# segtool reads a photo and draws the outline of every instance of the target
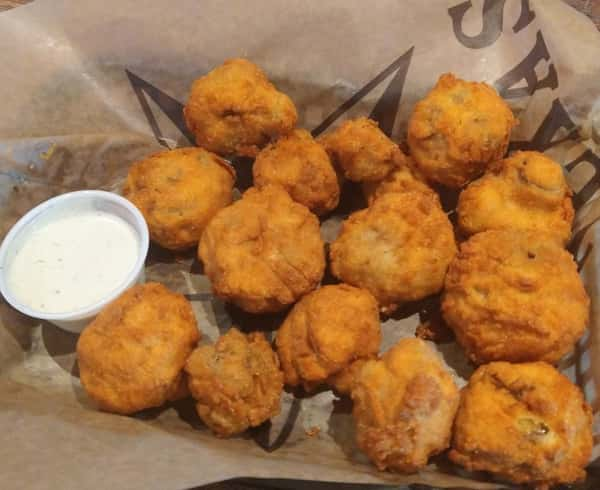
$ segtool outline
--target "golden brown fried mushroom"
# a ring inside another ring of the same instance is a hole
[[[182,395],[182,382],[184,364],[200,338],[191,305],[183,296],[170,291],[159,283],[147,283],[132,287],[104,309],[82,333],[77,344],[77,352],[81,383],[87,394],[102,410],[122,414],[129,414],[148,408],[161,406],[168,400],[175,399]]]
[[[285,378],[286,385],[295,386],[302,384],[306,390],[310,390],[321,384],[331,382],[343,393],[348,393],[352,374],[349,370],[354,361],[375,357],[378,353],[381,340],[381,333],[379,317],[376,301],[368,291],[342,284],[324,286],[302,298],[293,308],[278,331],[276,343],[278,353]]]
[[[381,360],[366,362],[357,376],[351,394],[354,403],[353,416],[355,420],[357,444],[380,470],[390,470],[405,473],[416,472],[427,464],[429,457],[446,449],[450,442],[452,425],[459,401],[459,391],[436,352],[421,339],[403,339],[384,354]]]
[[[412,156],[427,179],[452,188],[459,188],[485,171],[490,162],[502,158],[507,150],[511,130],[516,122],[510,109],[493,88],[486,84],[461,80],[452,74],[444,74],[439,79],[435,87],[415,107],[408,126],[408,142]]]
[[[131,201],[139,208],[148,224],[151,239],[163,247],[173,250],[180,250],[196,246],[205,227],[216,212],[231,203],[233,186],[235,181],[235,173],[231,166],[219,157],[201,148],[182,148],[157,153],[133,164],[130,168],[123,191],[124,196]]]
[[[287,191],[294,200],[306,206],[318,216],[334,209],[338,205],[340,192],[338,177],[325,150],[312,137],[306,130],[297,129],[268,146],[259,153],[254,163],[253,168],[254,185],[259,188],[269,184],[279,184]]]
[[[280,311],[317,287],[323,275],[325,266],[324,244],[320,236],[319,220],[306,207],[293,201],[281,187],[269,185],[260,189],[250,188],[240,200],[219,212],[211,221],[203,233],[199,248],[199,257],[203,263],[205,272],[212,283],[213,291],[218,297],[235,304],[246,311],[254,313]]]
[[[405,157],[399,147],[382,132],[375,121],[363,117],[347,121],[334,131],[323,136],[319,140],[326,150],[334,164],[348,180],[357,182],[382,180],[394,167],[404,164]]]
[[[460,405],[455,422],[452,446],[449,456],[451,460],[471,471],[487,471],[518,484],[526,484],[541,490],[560,484],[572,483],[585,477],[584,469],[592,453],[592,413],[579,388],[549,365],[542,362],[519,364],[511,364],[504,362],[495,362],[481,367],[475,372],[462,392]]]
[[[386,193],[397,192],[417,191],[425,193],[439,199],[436,192],[428,185],[419,170],[415,168],[414,163],[411,159],[407,158],[405,163],[396,167],[383,179],[379,181],[365,182],[362,185],[363,193],[367,201],[368,205],[372,204],[376,198]]]
[[[572,257],[553,237],[526,230],[492,230],[476,234],[461,246],[460,251],[450,266],[446,279],[442,307],[443,316],[472,361],[479,364],[495,361],[524,362],[541,360],[554,363],[571,350],[583,333],[588,321],[589,300]]]
[[[276,89],[259,67],[245,59],[231,59],[194,82],[184,112],[186,124],[195,137],[198,145],[223,156],[233,155],[254,157],[265,146],[271,141],[293,129],[297,120],[297,111],[290,98]]]
[[[559,164],[538,152],[529,151],[514,153],[508,158],[493,163],[486,174],[478,180],[471,183],[460,195],[457,211],[459,225],[465,236],[491,229],[511,228],[518,229],[529,229],[555,235],[561,243],[566,243],[570,237],[574,213],[571,197],[571,193]]]
[[[331,272],[343,282],[367,289],[373,294],[384,312],[392,311],[400,304],[421,299],[441,291],[448,265],[456,253],[456,246],[452,227],[436,196],[416,191],[409,191],[402,193],[387,193],[377,198],[369,208],[353,213],[343,224],[340,234],[330,247]]]
[[[188,375],[189,388],[196,402],[196,409],[201,419],[217,436],[226,437],[243,432],[250,427],[255,427],[279,413],[281,395],[283,388],[283,375],[279,368],[279,362],[274,352],[262,333],[256,332],[245,335],[233,327],[213,344],[199,346],[188,359],[185,369]]]

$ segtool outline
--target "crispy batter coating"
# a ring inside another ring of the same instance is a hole
[[[528,230],[492,230],[477,234],[461,245],[460,251],[450,266],[446,280],[442,306],[443,316],[472,361],[479,364],[495,361],[523,362],[538,361],[556,362],[573,348],[574,343],[581,337],[588,321],[589,300],[572,257],[551,237]]]
[[[77,344],[77,352],[81,383],[88,395],[102,410],[122,414],[129,414],[148,408],[161,406],[168,400],[177,399],[182,393],[183,368],[187,358],[198,342],[200,335],[190,303],[182,295],[174,293],[159,283],[147,283],[132,287],[104,309],[82,333]]]
[[[402,339],[379,360],[366,362],[358,375],[351,394],[354,404],[353,414],[355,421],[357,444],[380,470],[390,470],[405,473],[415,472],[427,464],[429,457],[444,450],[449,446],[453,421],[459,402],[459,391],[434,349],[421,339]]]
[[[379,181],[365,182],[362,185],[363,193],[369,206],[373,203],[376,198],[386,193],[397,192],[417,191],[425,193],[439,199],[437,194],[426,182],[424,177],[416,167],[412,159],[406,158],[405,163],[396,167],[383,179]]]
[[[205,274],[211,279],[214,294],[226,301],[230,301],[246,311],[253,313],[280,311],[316,287],[323,276],[325,265],[324,244],[320,236],[319,220],[306,207],[293,201],[280,186],[267,185],[261,189],[251,188],[243,195],[242,199],[219,212],[208,225],[200,240],[199,257],[204,265]]]
[[[508,158],[494,162],[484,176],[470,184],[460,195],[457,211],[460,229],[466,236],[490,229],[510,228],[535,230],[554,235],[564,244],[570,237],[574,213],[571,197],[571,193],[560,165],[541,153],[531,151],[514,153]]]
[[[412,156],[425,176],[430,180],[454,188],[459,188],[485,171],[489,163],[503,157],[506,152],[512,127],[517,123],[510,109],[493,88],[484,83],[470,82],[459,79],[452,74],[444,74],[439,79],[435,87],[415,107],[408,126],[408,142]]]
[[[343,224],[340,234],[330,247],[331,270],[334,275],[344,282],[369,290],[378,301],[383,312],[393,311],[399,304],[424,298],[441,290],[448,265],[456,253],[456,247],[452,226],[446,215],[441,208],[437,197],[419,191],[408,191],[403,193],[387,193],[377,198],[369,208],[353,213]]]
[[[528,484],[539,490],[555,485],[574,482],[585,477],[584,469],[592,453],[592,413],[579,388],[548,364],[541,362],[518,364],[495,362],[477,369],[462,392],[460,405],[455,422],[452,446],[449,456],[452,461],[470,470],[482,470],[491,472],[517,484]]]
[[[190,390],[197,403],[196,408],[199,416],[210,429],[219,437],[226,437],[243,432],[250,427],[255,427],[279,413],[281,396],[283,388],[283,375],[276,355],[262,333],[256,332],[245,335],[235,328],[231,328],[228,332],[220,337],[215,344],[199,346],[192,354],[185,365]]]
[[[348,120],[334,131],[323,136],[319,140],[326,150],[335,166],[339,169],[346,178],[356,182],[381,180],[396,166],[403,164],[405,157],[400,148],[379,129],[376,122],[364,117]]]
[[[254,162],[253,171],[254,185],[259,188],[269,184],[279,184],[287,191],[294,200],[306,206],[317,215],[322,215],[332,210],[338,205],[340,193],[338,177],[325,150],[312,137],[308,131],[301,129],[297,129],[281,138],[261,151]]]
[[[218,211],[231,203],[235,176],[233,168],[218,156],[200,148],[180,148],[157,153],[133,164],[130,168],[123,191],[124,196],[131,201],[140,209],[148,225],[152,240],[167,249],[180,250],[192,247],[197,244],[204,229],[210,220]]]
[[[302,298],[293,308],[278,331],[276,339],[277,350],[285,377],[285,385],[296,386],[300,384],[308,391],[323,383],[328,383],[331,377],[344,376],[344,379],[332,379],[340,392],[347,393],[351,382],[352,373],[346,372],[355,360],[375,357],[379,350],[381,339],[381,332],[377,302],[368,291],[343,284],[324,286]]]
[[[188,101],[184,109],[184,116],[188,127],[195,137],[198,145],[223,156],[237,155],[253,157],[271,141],[294,128],[297,120],[297,110],[289,97],[276,89],[259,67],[245,59],[230,59],[193,83]]]

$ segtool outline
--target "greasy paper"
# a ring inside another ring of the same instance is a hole
[[[0,102],[0,237],[27,209],[56,194],[93,187],[119,192],[129,163],[160,148],[192,145],[180,113],[192,81],[229,57],[247,57],[261,66],[278,88],[290,95],[299,109],[299,125],[319,134],[358,114],[372,117],[400,144],[404,141],[407,120],[414,104],[444,72],[493,84],[508,101],[521,122],[512,134],[512,148],[542,149],[565,166],[578,212],[572,246],[593,305],[589,332],[560,367],[586,390],[587,398],[598,412],[597,387],[600,382],[599,225],[600,149],[592,138],[600,139],[600,35],[588,19],[556,0],[419,1],[380,0],[368,4],[360,0],[223,2],[216,1],[38,0],[31,4],[0,15]],[[462,472],[438,457],[420,474],[405,476],[377,472],[354,446],[349,402],[324,391],[304,399],[285,393],[279,417],[230,441],[213,438],[197,417],[190,400],[130,417],[102,414],[91,406],[79,383],[75,351],[77,336],[19,314],[2,301],[0,311],[0,476],[11,488],[180,489],[235,477],[291,478],[341,482],[394,484],[421,483],[439,487],[498,488],[499,484]],[[191,300],[206,342],[236,323],[246,330],[261,329],[273,336],[282,316],[248,316],[214,298],[194,254],[174,255],[153,247],[147,261],[146,279],[162,281]],[[413,335],[416,325],[436,306],[434,299],[408,306],[384,325],[384,350],[400,337]],[[356,189],[349,186],[337,213],[322,224],[323,236],[331,240],[346,214],[363,205]],[[454,342],[437,345],[461,385],[472,370]],[[240,191],[250,185],[251,161],[236,161]],[[600,455],[600,447],[595,447],[593,461]]]

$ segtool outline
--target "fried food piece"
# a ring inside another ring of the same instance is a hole
[[[180,148],[157,153],[133,164],[130,168],[123,191],[124,196],[135,204],[143,214],[149,228],[151,239],[163,247],[172,250],[182,250],[197,245],[203,231],[210,220],[218,211],[231,203],[235,176],[233,168],[218,156],[200,148]]]
[[[253,171],[254,185],[259,188],[269,184],[279,184],[287,191],[294,200],[306,206],[317,215],[322,215],[332,210],[338,205],[340,193],[338,177],[325,150],[312,137],[307,130],[297,129],[286,136],[282,137],[259,153],[253,165]]]
[[[518,364],[495,362],[477,369],[462,392],[460,405],[455,422],[452,449],[449,454],[451,460],[471,471],[485,470],[518,484],[528,484],[540,490],[559,484],[572,483],[585,477],[584,469],[592,453],[592,413],[579,388],[548,364],[541,362]]]
[[[348,180],[357,182],[382,180],[395,166],[403,165],[405,157],[400,148],[379,129],[376,122],[364,117],[346,121],[334,131],[323,136],[319,140],[326,150],[334,164]]]
[[[87,394],[102,410],[122,414],[129,414],[148,408],[161,406],[168,400],[177,399],[182,393],[183,366],[199,340],[200,336],[191,305],[182,295],[175,293],[158,283],[147,283],[130,288],[104,309],[80,335],[77,345],[78,362],[81,382]]]
[[[393,311],[399,304],[424,298],[441,290],[448,265],[456,253],[456,247],[452,226],[436,197],[419,191],[408,191],[403,193],[387,193],[377,198],[369,208],[353,213],[343,224],[340,234],[330,247],[331,272],[343,282],[369,290],[378,301],[383,312]]]
[[[293,308],[278,331],[275,343],[285,377],[285,385],[294,386],[302,384],[307,391],[327,382],[332,376],[340,375],[350,368],[352,362],[362,359],[375,357],[379,350],[381,339],[381,332],[377,302],[368,291],[343,284],[324,286],[302,298]],[[337,387],[345,393],[351,383],[349,379],[338,380]]]
[[[411,159],[407,158],[405,163],[396,167],[383,179],[379,181],[365,182],[362,185],[363,193],[369,206],[373,203],[376,198],[386,193],[395,192],[417,191],[425,193],[439,199],[438,195],[426,182],[419,170],[415,168],[414,163]]]
[[[222,210],[212,219],[202,236],[199,248],[199,258],[203,262],[205,273],[211,281],[214,294],[226,301],[230,301],[246,311],[255,313],[280,311],[316,287],[322,278],[325,266],[324,245],[320,235],[319,221],[306,207],[293,201],[280,186],[267,185],[261,189],[251,188],[243,195],[242,199]]]
[[[443,316],[471,360],[477,364],[498,361],[520,362],[537,361],[556,362],[573,348],[574,343],[581,337],[588,321],[589,300],[572,257],[558,242],[551,237],[528,230],[492,230],[476,234],[461,246],[460,251],[450,266],[446,279],[442,307]]]
[[[459,391],[435,350],[421,339],[402,339],[382,356],[382,360],[366,362],[357,377],[351,395],[354,402],[353,415],[355,421],[357,445],[380,470],[390,470],[405,473],[416,472],[427,464],[429,457],[444,450],[449,446],[453,421],[459,402]]]
[[[488,84],[464,81],[451,74],[444,74],[439,79],[435,87],[415,107],[408,126],[408,142],[412,156],[427,179],[452,188],[459,188],[485,171],[490,162],[502,158],[506,152],[512,127],[517,123],[509,107]]]
[[[230,59],[193,83],[188,101],[184,109],[184,115],[187,126],[194,135],[198,145],[223,156],[235,155],[253,157],[271,141],[293,129],[297,120],[297,110],[289,97],[276,89],[259,67],[245,59]]]
[[[205,424],[219,437],[226,437],[243,432],[250,427],[255,427],[279,413],[281,396],[283,388],[283,377],[277,357],[262,333],[256,332],[245,335],[235,328],[231,328],[228,332],[220,337],[215,344],[200,346],[191,354],[185,366],[191,393],[195,400],[198,414]]]
[[[570,237],[574,213],[570,190],[559,164],[539,152],[528,151],[513,153],[510,157],[493,163],[486,174],[478,180],[471,183],[460,195],[457,209],[459,226],[466,236],[486,230],[504,228],[529,229],[555,235],[562,243],[566,243]]]

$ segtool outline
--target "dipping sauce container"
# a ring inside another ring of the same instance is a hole
[[[138,209],[126,199],[110,192],[91,190],[64,194],[44,202],[30,211],[13,226],[0,247],[0,291],[9,304],[26,315],[51,322],[69,331],[80,332],[102,308],[135,283],[144,280],[144,264],[149,244],[149,235],[147,225]]]

